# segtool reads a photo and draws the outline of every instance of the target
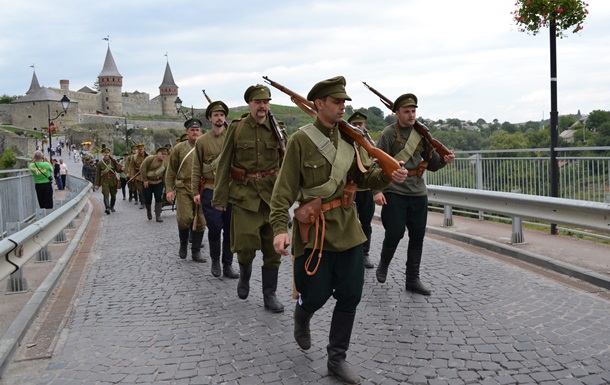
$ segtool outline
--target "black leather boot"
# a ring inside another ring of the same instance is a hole
[[[116,201],[116,196],[111,196],[110,203],[110,210],[111,212],[115,212],[114,205],[115,207]]]
[[[104,196],[103,201],[105,208],[105,212],[108,216],[110,213],[110,206],[108,200],[109,199],[105,197]]]
[[[262,283],[264,303],[265,308],[275,313],[279,313],[284,311],[284,306],[277,300],[276,295],[279,268],[267,268],[263,266],[262,269]]]
[[[419,278],[420,262],[421,262],[422,250],[413,250],[407,252],[406,273],[405,290],[413,292],[427,296],[431,294],[431,291],[422,284]]]
[[[367,240],[363,245],[363,264],[365,268],[369,269],[374,267],[374,265],[371,260],[370,261],[369,254],[371,241],[372,229],[371,231],[367,233],[365,232],[366,238],[367,236]]]
[[[378,266],[376,270],[376,278],[379,283],[385,283],[387,276],[387,270],[396,250],[396,247],[390,248],[383,246],[380,256],[380,260]]]
[[[139,194],[140,208],[140,209],[144,209],[145,207],[145,201],[143,193],[141,194]]]
[[[192,256],[193,261],[202,263],[206,262],[206,260],[201,253],[202,243],[204,232],[197,232],[193,231],[191,236],[192,238],[192,242],[191,246]]]
[[[147,203],[145,204],[147,217],[148,220],[152,220],[152,216],[151,205],[150,203]]]
[[[128,202],[132,202],[133,196],[133,194],[134,196],[133,191],[130,190],[129,193],[129,197]]]
[[[221,239],[215,240],[209,240],[210,252],[211,262],[212,260],[211,268],[211,272],[214,277],[221,277],[221,266],[220,262],[221,246]]]
[[[301,349],[306,350],[310,349],[311,345],[310,323],[313,313],[309,313],[302,308],[297,300],[294,312],[294,336],[295,340]]]
[[[162,202],[155,202],[155,212],[156,222],[163,222],[163,219],[161,218],[162,206]]]
[[[179,229],[179,236],[180,242],[179,257],[182,259],[186,259],[187,255],[189,229]]]
[[[251,276],[252,268],[252,264],[246,265],[242,265],[244,264],[239,263],[239,267],[240,271],[239,276],[239,280],[237,286],[237,294],[240,299],[247,299],[249,292],[249,281]]]
[[[355,317],[355,313],[347,313],[334,310],[332,318],[329,339],[329,344],[327,347],[328,357],[327,366],[329,373],[335,376],[345,384],[360,384],[361,380],[359,375],[352,370],[346,362],[346,353],[349,347],[353,325]]]
[[[228,239],[223,239],[222,261],[223,269],[223,276],[227,278],[234,279],[239,278],[239,274],[234,270],[232,266],[233,260],[233,253],[230,247],[230,239],[226,238]]]

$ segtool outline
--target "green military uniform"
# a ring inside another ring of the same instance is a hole
[[[301,128],[292,135],[288,143],[282,167],[273,192],[271,207],[271,221],[275,235],[287,234],[288,211],[296,200],[301,204],[322,198],[322,217],[317,216],[319,222],[325,219],[325,227],[312,225],[307,233],[308,239],[305,243],[300,233],[302,224],[296,220],[296,211],[292,235],[292,252],[295,257],[294,270],[295,285],[300,297],[295,306],[294,319],[294,336],[301,349],[309,349],[311,345],[309,323],[313,315],[332,295],[336,300],[329,336],[327,368],[345,383],[358,384],[361,378],[344,363],[355,318],[356,308],[361,299],[364,276],[362,244],[367,240],[358,220],[355,204],[345,207],[344,192],[347,183],[356,183],[359,188],[384,188],[391,181],[379,167],[365,173],[359,169],[355,160],[355,150],[349,138],[341,134],[338,125],[327,127],[318,119],[313,123]],[[328,96],[341,101],[351,100],[345,92],[345,78],[337,77],[316,84],[307,96],[308,100],[315,102]]]
[[[137,146],[135,143],[131,148],[132,153],[128,155],[125,159],[125,169],[128,175],[127,176],[128,181],[127,186],[129,193],[129,201],[130,203],[134,198],[137,204],[138,201],[137,187],[136,184],[135,179],[132,179],[135,174],[131,174],[132,170],[132,163],[137,151]]]
[[[141,210],[145,207],[144,201],[143,190],[143,183],[142,176],[140,172],[141,165],[147,155],[145,152],[142,154],[138,153],[132,155],[130,165],[130,178],[134,178],[133,182],[134,182],[138,199],[136,202],[139,200]],[[139,144],[135,147],[139,150],[144,149],[144,144]]]
[[[261,250],[263,257],[263,290],[265,307],[275,312],[283,312],[283,305],[277,301],[275,295],[278,271],[281,261],[280,255],[275,252],[273,245],[273,234],[269,220],[271,196],[281,162],[279,143],[270,124],[268,113],[263,123],[258,123],[250,112],[232,121],[229,127],[219,160],[212,202],[213,207],[227,207],[229,203],[233,204],[231,220],[231,248],[237,255],[240,268],[240,278],[237,289],[240,299],[247,298],[249,291],[249,281],[253,262],[257,250]],[[248,87],[243,98],[249,104],[271,99],[268,87],[260,85]]]
[[[155,199],[155,206],[156,222],[163,222],[160,216],[162,211],[164,182],[166,167],[166,162],[157,155],[160,153],[166,155],[168,154],[168,149],[164,147],[156,149],[155,154],[147,156],[141,165],[140,169],[144,185],[148,184],[148,187],[144,187],[144,192],[145,204],[147,212],[147,217],[150,221],[152,217],[151,207],[153,194]]]
[[[110,212],[115,212],[114,206],[116,202],[117,184],[117,178],[122,168],[115,159],[108,157],[107,159],[103,158],[99,160],[95,172],[95,177],[94,186],[101,186],[105,209],[106,214],[110,214]],[[106,148],[103,152],[105,154],[109,154],[110,150]]]
[[[193,189],[198,187],[191,181],[192,170],[192,164],[194,149],[194,141],[187,140],[176,144],[168,158],[165,179],[165,185],[166,193],[175,192],[176,216],[180,238],[181,248],[180,258],[187,258],[184,252],[188,242],[189,232],[192,227],[193,221],[196,214],[197,222],[192,234],[192,247],[193,259],[198,262],[205,262],[200,253],[202,240],[205,227],[205,219],[201,211],[195,212],[195,205],[193,201]],[[197,119],[190,119],[185,123],[185,127],[189,128],[196,124],[200,128],[202,123]]]

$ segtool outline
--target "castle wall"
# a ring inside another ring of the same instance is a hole
[[[48,127],[49,111],[48,106],[50,106],[51,119],[57,116],[58,112],[63,110],[60,101],[42,101],[40,102],[12,103],[11,106],[12,124],[17,127],[32,129],[36,127],[39,131],[43,127]],[[62,128],[74,124],[78,123],[79,110],[78,103],[71,103],[70,107],[66,113],[53,121],[55,125]]]
[[[162,115],[162,107],[160,102],[157,99],[149,100],[148,94],[144,93],[135,94],[131,93],[125,93],[122,98],[124,114],[129,115],[145,116],[158,115]]]
[[[12,124],[12,106],[9,104],[0,104],[0,124]]]

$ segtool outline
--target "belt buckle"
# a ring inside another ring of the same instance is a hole
[[[257,172],[255,175],[256,180],[257,179],[261,179],[263,176],[261,172]]]

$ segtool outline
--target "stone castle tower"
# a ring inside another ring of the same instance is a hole
[[[98,77],[99,90],[101,94],[102,111],[110,115],[119,116],[123,115],[122,90],[122,76],[118,71],[109,46],[108,47],[103,68]]]
[[[163,79],[162,83],[159,87],[160,92],[160,96],[162,100],[162,111],[163,115],[172,115],[176,114],[175,101],[178,95],[178,87],[175,83],[169,64],[167,61]]]

